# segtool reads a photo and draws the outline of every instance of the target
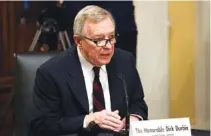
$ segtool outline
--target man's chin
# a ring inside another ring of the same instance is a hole
[[[107,59],[105,60],[101,60],[100,63],[101,67],[103,65],[105,65],[109,64],[111,59]]]

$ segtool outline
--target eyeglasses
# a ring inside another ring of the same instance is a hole
[[[96,44],[96,46],[101,47],[106,46],[108,42],[112,45],[116,43],[116,40],[119,35],[117,34],[108,39],[101,39],[103,38],[97,39],[92,39],[85,36],[82,37]]]

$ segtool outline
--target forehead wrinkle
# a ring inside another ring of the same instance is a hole
[[[108,18],[105,19],[100,21],[98,21],[86,20],[85,24],[83,25],[85,26],[84,29],[84,35],[95,36],[108,35],[112,33],[115,33],[115,26],[112,21]],[[100,26],[106,26],[106,29],[105,29],[102,27]],[[107,25],[108,24],[110,25]]]

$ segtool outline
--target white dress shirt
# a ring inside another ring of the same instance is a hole
[[[92,98],[93,88],[94,72],[92,68],[95,67],[85,59],[82,55],[79,48],[77,48],[79,59],[79,60],[81,64],[82,69],[85,82],[86,89],[88,98],[89,106],[89,113],[92,113],[93,111],[93,96]],[[100,76],[100,80],[102,87],[104,96],[105,104],[105,109],[111,111],[111,104],[110,97],[109,86],[107,73],[106,66],[104,65],[102,66],[101,66],[99,74]]]

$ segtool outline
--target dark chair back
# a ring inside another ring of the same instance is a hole
[[[32,102],[32,95],[35,77],[37,68],[43,63],[49,59],[59,53],[57,52],[49,52],[45,53],[41,52],[37,53],[33,52],[28,52],[30,53],[25,53],[15,54],[15,59],[16,65],[15,70],[15,74],[14,101],[14,105],[15,123],[15,127],[14,136],[30,136],[30,130],[29,123],[30,117],[32,113],[35,114],[34,106]]]

